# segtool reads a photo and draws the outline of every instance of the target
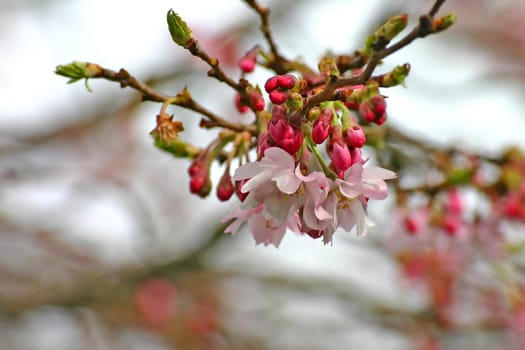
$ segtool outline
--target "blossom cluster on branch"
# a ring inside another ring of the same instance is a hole
[[[398,39],[407,26],[409,17],[405,14],[392,17],[366,38],[363,47],[350,55],[327,55],[321,58],[316,69],[283,56],[278,49],[269,26],[269,10],[253,0],[243,1],[259,15],[268,48],[256,45],[240,58],[237,64],[241,75],[237,80],[224,72],[218,59],[209,55],[196,39],[187,23],[171,9],[167,14],[168,28],[173,41],[209,66],[208,76],[223,83],[235,92],[234,102],[240,113],[254,113],[256,121],[248,123],[234,123],[199,104],[186,87],[175,96],[168,96],[154,90],[122,69],[116,72],[93,63],[79,62],[58,66],[55,73],[70,78],[70,82],[99,78],[119,82],[122,87],[131,87],[143,93],[143,99],[162,103],[155,128],[151,133],[158,147],[176,156],[191,159],[188,171],[190,192],[202,197],[208,196],[213,188],[210,174],[211,164],[216,161],[224,166],[224,171],[216,187],[216,195],[222,201],[229,200],[235,193],[242,203],[222,220],[229,224],[225,231],[233,234],[246,222],[257,243],[278,246],[287,230],[317,238],[323,237],[324,244],[332,242],[332,236],[338,228],[349,232],[355,227],[358,235],[364,235],[372,222],[367,216],[368,201],[385,199],[389,193],[385,181],[397,178],[392,170],[368,165],[369,159],[362,147],[371,144],[368,133],[376,126],[381,126],[387,121],[387,105],[383,89],[402,85],[410,70],[408,62],[385,73],[374,74],[383,59],[415,40],[447,29],[455,21],[452,14],[436,17],[444,0],[437,0],[427,14],[420,16],[418,24],[405,35]],[[185,142],[179,135],[184,129],[183,123],[167,112],[168,105],[176,105],[201,114],[200,127],[221,129],[217,137],[203,148]],[[249,81],[247,76],[257,69],[264,69],[271,74],[262,86]],[[382,141],[376,134],[374,144]]]

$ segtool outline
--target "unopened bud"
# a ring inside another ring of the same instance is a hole
[[[192,33],[186,22],[182,20],[180,16],[171,9],[167,12],[167,21],[170,33],[173,41],[177,44],[181,46],[185,47],[189,44],[192,39]]]
[[[208,196],[211,190],[211,183],[208,173],[203,171],[201,171],[190,179],[190,192],[199,196],[204,197]]]
[[[436,33],[447,29],[452,25],[453,25],[456,19],[456,18],[455,14],[451,13],[436,19],[432,22],[432,29],[434,33]]]
[[[400,66],[396,66],[392,71],[384,75],[378,77],[378,83],[383,87],[390,87],[398,85],[404,85],[404,82],[410,71],[410,64],[406,63],[406,64]]]
[[[302,109],[303,105],[303,98],[300,93],[295,92],[291,92],[286,102],[287,107],[291,110],[295,110]]]
[[[264,86],[265,90],[269,93],[272,91],[276,90],[278,87],[279,86],[278,83],[279,76],[273,76],[267,80]]]
[[[222,201],[226,201],[230,199],[234,192],[234,187],[228,167],[227,168],[225,172],[221,178],[218,185],[217,186],[217,195],[218,199]]]
[[[245,104],[242,101],[241,95],[239,94],[238,93],[235,97],[235,105],[237,109],[240,113],[244,113],[248,111],[249,109],[249,107]]]
[[[381,50],[387,46],[389,42],[393,39],[402,31],[406,28],[408,21],[408,14],[402,14],[404,15],[395,16],[391,18],[386,22],[367,38],[365,45],[365,49],[369,52],[373,50],[377,51]]]
[[[86,86],[87,90],[92,92],[87,83],[87,79],[100,76],[103,74],[103,68],[96,64],[85,62],[81,62],[75,61],[69,64],[57,66],[55,70],[55,74],[69,78],[71,79],[66,83],[70,84],[82,79],[86,79]]]
[[[326,78],[334,77],[338,77],[341,75],[340,74],[335,58],[328,57],[324,57],[318,64],[318,68],[321,74]]]
[[[259,51],[259,48],[260,47],[256,46],[245,54],[241,59],[238,64],[239,68],[245,73],[249,73],[254,71],[256,65],[256,61],[257,55]]]
[[[250,97],[253,108],[257,111],[263,111],[265,107],[265,101],[263,97],[256,91],[251,91],[250,93]]]
[[[324,142],[330,134],[331,130],[331,124],[333,117],[333,110],[329,108],[325,108],[321,110],[321,111],[318,119],[314,122],[312,130],[312,139],[316,144],[320,144]]]
[[[272,103],[279,105],[283,104],[288,98],[289,95],[288,92],[284,91],[276,90],[274,90],[269,93],[269,97]]]
[[[334,126],[332,130],[329,141],[327,144],[327,151],[330,158],[333,166],[337,173],[343,172],[349,168],[352,164],[352,156],[348,147],[342,136],[341,130],[339,126]]]
[[[366,137],[364,132],[360,125],[356,124],[353,125],[353,126],[344,130],[343,131],[343,136],[345,140],[350,147],[355,147],[360,148],[364,146],[366,142]]]
[[[277,86],[287,90],[292,89],[296,84],[297,83],[297,79],[292,75],[288,74],[286,75],[282,75],[277,77]]]

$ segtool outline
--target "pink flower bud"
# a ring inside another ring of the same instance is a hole
[[[362,159],[362,153],[360,148],[358,148],[352,147],[354,148],[349,148],[351,157],[352,159],[352,165],[357,163],[361,161]]]
[[[387,117],[386,112],[386,101],[384,97],[380,95],[375,95],[370,100],[361,102],[358,113],[362,119],[368,122],[373,122],[378,125],[382,125],[386,121]]]
[[[261,159],[264,155],[264,151],[265,153],[266,149],[272,146],[269,141],[268,133],[266,132],[262,132],[264,133],[259,134],[257,147],[257,151],[258,159]]]
[[[364,132],[360,125],[356,124],[355,124],[350,128],[348,128],[343,131],[343,136],[345,140],[350,147],[355,147],[360,148],[364,146],[366,142],[366,137]]]
[[[317,144],[322,144],[326,139],[329,135],[331,130],[331,126],[328,124],[327,126],[321,119],[317,119],[314,123],[313,125],[312,132],[312,137],[313,141]]]
[[[239,68],[245,73],[249,73],[254,71],[256,63],[256,58],[254,57],[245,57],[239,61]]]
[[[276,121],[280,119],[285,119],[287,115],[287,110],[285,106],[279,105],[277,105],[273,107],[272,112],[272,121]]]
[[[240,113],[244,113],[248,111],[249,107],[246,105],[245,105],[242,103],[240,94],[237,94],[235,98],[235,105],[237,109]]]
[[[292,89],[296,84],[297,83],[297,79],[292,75],[287,74],[289,75],[285,75],[277,76],[277,85],[282,88],[286,90]]]
[[[267,80],[264,86],[265,90],[269,93],[277,89],[279,85],[278,84],[278,76],[273,76]]]
[[[370,103],[372,107],[373,111],[376,116],[380,116],[386,112],[386,101],[384,97],[380,95],[375,95],[377,96],[373,96],[370,100]]]
[[[314,122],[312,130],[312,139],[316,144],[320,144],[324,142],[329,135],[331,131],[331,124],[333,116],[333,110],[326,108],[321,111],[321,112],[317,120]]]
[[[202,157],[197,157],[192,163],[188,169],[188,172],[190,176],[191,177],[195,176],[198,173],[203,170],[204,164],[201,158]]]
[[[230,199],[234,192],[234,187],[229,171],[228,167],[225,172],[221,178],[217,187],[217,195],[218,199],[222,201],[226,201]]]
[[[255,91],[251,91],[250,94],[251,102],[256,111],[263,111],[265,107],[265,101],[263,97],[257,92]]]
[[[282,140],[278,145],[291,155],[295,155],[300,148],[301,148],[303,141],[303,136],[302,132],[298,131],[296,131],[292,137],[289,137]]]
[[[376,117],[368,101],[365,101],[360,104],[358,113],[361,118],[366,121],[370,123],[374,121]]]
[[[287,99],[289,95],[288,92],[278,90],[274,90],[269,93],[269,97],[273,104],[280,105],[284,103]]]
[[[383,114],[377,118],[376,117],[375,123],[378,125],[382,125],[386,121],[387,117],[386,113]]]
[[[301,147],[303,141],[303,137],[302,132],[294,130],[294,129],[285,119],[281,119],[275,120],[273,118],[269,125],[268,130],[270,136],[274,143],[292,155],[296,153]]]
[[[352,157],[349,149],[341,134],[341,130],[339,126],[335,126],[337,127],[333,127],[332,131],[328,145],[328,154],[334,168],[338,172],[343,172],[349,168],[352,164]]]
[[[201,171],[195,175],[191,177],[190,182],[190,192],[198,195],[201,197],[205,197],[210,194],[211,188],[211,182],[207,172]]]
[[[247,52],[241,59],[238,64],[239,68],[245,73],[249,73],[254,71],[256,65],[256,61],[257,55],[259,51],[259,49],[256,45],[256,47]]]

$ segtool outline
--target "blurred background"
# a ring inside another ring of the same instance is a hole
[[[370,215],[377,225],[365,239],[339,231],[332,246],[288,233],[279,248],[256,246],[247,230],[234,237],[223,234],[220,220],[236,202],[221,203],[213,195],[204,200],[188,193],[187,160],[176,159],[154,147],[150,134],[161,105],[140,101],[140,94],[107,81],[90,80],[91,94],[82,83],[70,85],[52,72],[56,66],[77,60],[93,62],[114,70],[122,68],[170,96],[188,85],[195,100],[231,120],[246,121],[233,107],[234,92],[206,76],[207,67],[171,42],[164,17],[171,7],[187,21],[203,48],[217,57],[230,75],[238,76],[237,60],[257,43],[267,47],[259,30],[259,19],[242,1],[157,1],[143,2],[87,0],[0,0],[0,350],[151,349],[508,349],[522,345],[506,328],[525,330],[525,310],[506,324],[456,328],[436,321],[429,307],[433,299],[428,287],[409,280],[391,241],[398,233],[394,201],[370,204]],[[518,0],[448,0],[441,12],[455,11],[458,23],[446,32],[420,40],[385,60],[378,73],[408,61],[413,67],[405,87],[388,89],[389,124],[436,147],[456,147],[495,158],[511,145],[525,147],[524,95],[525,91],[525,4]],[[284,56],[300,59],[313,67],[324,53],[350,54],[361,45],[368,34],[391,15],[408,12],[412,23],[432,6],[432,1],[289,1],[261,2],[270,6],[273,33]],[[199,115],[172,106],[169,111],[186,124],[183,137],[203,147],[211,136],[198,128]],[[250,80],[263,84],[269,72],[251,74]],[[523,283],[524,268],[515,277]],[[455,311],[469,316],[472,309]]]

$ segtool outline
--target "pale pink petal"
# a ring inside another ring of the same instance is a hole
[[[272,244],[277,247],[278,247],[286,231],[286,225],[277,226],[272,228],[271,221],[267,220],[261,215],[256,215],[251,218],[248,224],[251,232],[257,244],[263,243],[266,246]]]
[[[264,200],[264,209],[269,215],[268,219],[273,219],[276,224],[280,225],[285,222],[292,211],[296,210],[296,207],[294,205],[295,199],[289,196],[284,197],[281,193],[275,192],[273,195],[267,196]]]
[[[288,194],[292,194],[296,192],[299,187],[301,183],[301,180],[297,178],[291,170],[287,169],[283,169],[274,175],[272,178],[276,183],[277,188],[284,193]]]
[[[251,178],[259,174],[264,170],[265,170],[265,167],[261,166],[260,162],[249,162],[251,163],[246,163],[241,166],[237,168],[233,176],[232,177],[233,180],[237,181],[245,179]]]
[[[369,226],[374,226],[374,223],[367,217],[364,209],[361,202],[357,200],[353,200],[350,204],[350,208],[355,219],[357,228],[357,236],[366,236],[367,232]]]
[[[394,172],[378,167],[370,167],[364,169],[362,176],[363,188],[363,192],[362,192],[364,196],[373,199],[385,199],[388,195],[388,190],[387,185],[384,180],[387,179],[392,179],[396,177],[396,175]]]
[[[338,186],[340,191],[345,197],[350,198],[354,198],[358,196],[362,193],[362,186],[360,182],[356,183],[355,183],[344,181],[340,179],[336,179],[335,181]]]
[[[265,164],[269,164],[273,167],[283,169],[294,169],[295,165],[294,159],[287,152],[282,149],[278,147],[271,147],[267,149],[266,148],[263,159],[261,161]]]
[[[382,180],[393,179],[397,177],[396,173],[386,169],[379,167],[368,167],[363,169],[362,176],[363,180],[382,179]]]
[[[270,169],[264,169],[257,175],[253,177],[244,184],[241,189],[241,192],[245,193],[262,186],[268,185],[272,175],[272,170]]]
[[[240,207],[236,207],[227,215],[221,220],[221,223],[224,223],[234,219],[225,229],[224,233],[231,233],[232,235],[237,233],[237,232],[244,222],[254,215],[262,211],[262,205],[256,208],[244,209]]]

